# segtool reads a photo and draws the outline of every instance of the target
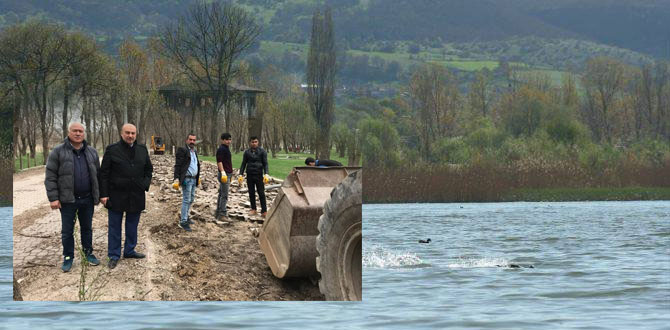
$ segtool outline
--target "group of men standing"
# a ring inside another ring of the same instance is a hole
[[[200,185],[200,163],[195,145],[196,139],[196,134],[189,134],[186,141],[186,145],[178,148],[175,155],[174,178],[173,188],[182,190],[182,203],[180,220],[178,226],[186,231],[192,231],[190,225],[194,223],[188,216],[195,197],[195,188]],[[261,205],[261,212],[264,217],[267,212],[264,184],[269,182],[268,171],[267,154],[265,150],[259,147],[258,137],[251,136],[249,143],[251,147],[245,151],[238,177],[239,184],[243,182],[244,178],[243,174],[246,170],[251,208],[250,214],[257,214],[255,198],[257,191]],[[234,174],[232,164],[232,155],[230,151],[230,145],[232,141],[231,133],[223,133],[220,138],[221,143],[216,153],[216,158],[218,171],[217,180],[220,182],[216,210],[214,216],[217,220],[224,220],[227,216],[227,203],[230,183]]]
[[[95,204],[102,203],[108,210],[108,268],[115,268],[121,256],[122,215],[126,213],[125,231],[124,258],[145,258],[144,254],[134,251],[137,244],[137,228],[142,210],[145,208],[145,191],[149,190],[153,169],[146,146],[136,143],[136,127],[131,124],[124,124],[121,129],[121,140],[106,147],[101,165],[96,149],[88,145],[85,139],[85,129],[81,123],[71,123],[68,129],[68,134],[63,143],[55,147],[49,155],[46,166],[45,183],[48,198],[52,209],[60,209],[62,225],[61,233],[64,261],[61,269],[66,273],[71,269],[74,257],[74,242],[73,231],[76,220],[80,223],[82,249],[88,262],[94,266],[100,263],[93,253],[92,240],[92,219]]]
[[[68,134],[63,143],[58,145],[50,153],[46,164],[45,185],[51,209],[60,209],[62,225],[61,234],[64,260],[61,269],[69,273],[74,259],[74,224],[79,218],[82,249],[87,260],[92,265],[99,265],[100,261],[93,253],[92,219],[95,205],[102,203],[108,210],[108,266],[111,270],[116,267],[121,257],[121,238],[123,214],[126,214],[123,258],[145,258],[145,254],[135,251],[137,243],[137,230],[141,213],[145,208],[145,192],[149,190],[153,169],[146,146],[136,143],[136,126],[126,123],[120,130],[121,140],[106,147],[101,165],[97,150],[86,143],[84,126],[80,123],[71,123],[68,128]],[[200,163],[195,145],[196,134],[188,134],[185,146],[179,147],[175,155],[174,180],[173,188],[182,188],[182,206],[178,227],[191,232],[188,214],[195,195],[195,189],[200,183]],[[245,151],[238,178],[240,184],[244,179],[243,174],[246,168],[252,214],[256,214],[255,194],[257,190],[260,199],[262,216],[266,215],[267,210],[264,188],[269,179],[268,174],[267,153],[261,148],[257,137],[250,137],[250,149]],[[227,204],[229,187],[233,174],[230,146],[232,140],[230,133],[222,133],[221,144],[217,151],[218,178],[220,185],[215,217],[219,220],[227,217]]]

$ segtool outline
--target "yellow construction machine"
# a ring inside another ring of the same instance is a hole
[[[165,153],[165,145],[162,138],[161,137],[152,135],[151,138],[151,150],[152,148],[154,154],[157,155],[161,155]]]

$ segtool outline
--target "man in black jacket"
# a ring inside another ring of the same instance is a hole
[[[137,243],[137,229],[140,217],[141,211],[145,209],[145,191],[149,190],[153,169],[146,146],[136,143],[136,127],[131,124],[124,124],[121,130],[121,141],[107,146],[103,158],[100,173],[100,200],[108,210],[108,254],[109,260],[108,266],[111,270],[116,266],[121,255],[121,229],[123,213],[126,213],[125,229],[124,258],[144,258],[145,255],[134,250]]]
[[[250,148],[245,151],[240,169],[240,177],[246,169],[247,176],[248,190],[251,207],[251,214],[253,215],[257,214],[256,208],[255,193],[257,189],[261,205],[261,211],[263,216],[266,216],[267,210],[264,189],[264,183],[269,182],[268,172],[267,154],[265,150],[259,147],[259,141],[257,137],[253,136],[250,139]]]
[[[340,162],[332,160],[325,159],[323,160],[316,159],[309,157],[305,159],[305,164],[308,166],[324,167],[339,166],[343,166]]]
[[[99,265],[99,260],[93,255],[92,238],[92,218],[94,211],[94,207],[99,201],[99,188],[97,176],[100,167],[98,154],[95,148],[88,146],[85,140],[85,130],[83,125],[79,123],[71,123],[68,128],[68,135],[63,144],[56,146],[49,154],[46,167],[45,184],[51,209],[60,209],[62,224],[61,236],[63,248],[64,261],[61,269],[65,272],[69,272],[72,266],[74,255],[74,238],[73,233],[75,222],[75,217],[79,219],[82,246],[88,262],[93,265]]]
[[[216,153],[216,157],[218,170],[218,176],[220,184],[217,203],[217,207],[215,213],[215,218],[218,220],[223,220],[227,215],[227,206],[229,186],[233,174],[232,161],[232,156],[229,148],[232,140],[230,133],[225,132],[220,136],[221,144]]]
[[[187,135],[186,145],[178,148],[175,155],[176,159],[174,169],[174,186],[177,190],[181,185],[183,196],[181,212],[181,217],[178,226],[187,231],[191,231],[190,225],[190,221],[188,217],[190,207],[194,199],[195,191],[196,186],[200,183],[199,174],[200,176],[200,163],[195,149],[196,135],[192,133]]]

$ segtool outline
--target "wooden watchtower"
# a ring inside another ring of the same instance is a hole
[[[182,84],[176,82],[160,87],[158,91],[165,101],[168,107],[180,113],[191,113],[191,129],[193,130],[195,112],[203,108],[212,106],[213,102],[214,91],[210,90],[205,91],[189,88]],[[231,83],[228,86],[228,95],[242,106],[243,112],[247,115],[249,136],[257,136],[261,139],[262,127],[262,117],[256,106],[256,95],[267,91],[241,84]]]

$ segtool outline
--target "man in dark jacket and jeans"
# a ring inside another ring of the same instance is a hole
[[[108,210],[108,256],[110,260],[107,266],[111,269],[115,268],[121,255],[121,229],[123,213],[126,212],[125,231],[124,258],[144,258],[145,255],[134,250],[137,243],[137,229],[140,217],[141,211],[145,209],[145,191],[149,190],[153,169],[146,146],[136,143],[136,127],[131,124],[124,124],[121,130],[121,141],[107,146],[103,158],[100,173],[100,200]]]
[[[196,140],[196,135],[191,133],[187,136],[186,145],[178,148],[175,154],[174,179],[175,180],[173,186],[178,190],[181,185],[183,197],[181,212],[181,217],[178,226],[187,231],[191,231],[189,219],[188,218],[190,207],[194,199],[196,186],[200,183],[199,174],[200,176],[200,164],[195,146]]]
[[[99,265],[99,260],[93,255],[92,238],[92,218],[94,211],[94,207],[99,201],[99,189],[97,175],[100,167],[98,152],[92,147],[87,145],[85,139],[85,129],[81,123],[71,123],[68,129],[68,135],[63,144],[56,146],[49,154],[46,167],[45,184],[51,209],[60,209],[62,224],[61,236],[63,248],[64,261],[62,267],[63,272],[69,272],[72,266],[74,255],[74,239],[73,232],[76,219],[79,218],[81,240],[82,246],[88,262],[93,265]]]
[[[250,148],[245,151],[240,169],[240,177],[246,169],[247,176],[248,190],[251,207],[251,214],[253,215],[257,214],[256,208],[255,195],[256,189],[258,192],[259,198],[261,205],[261,211],[263,216],[266,216],[267,210],[264,189],[264,183],[269,182],[268,172],[267,154],[265,150],[259,147],[259,141],[257,137],[253,136],[250,139]]]

